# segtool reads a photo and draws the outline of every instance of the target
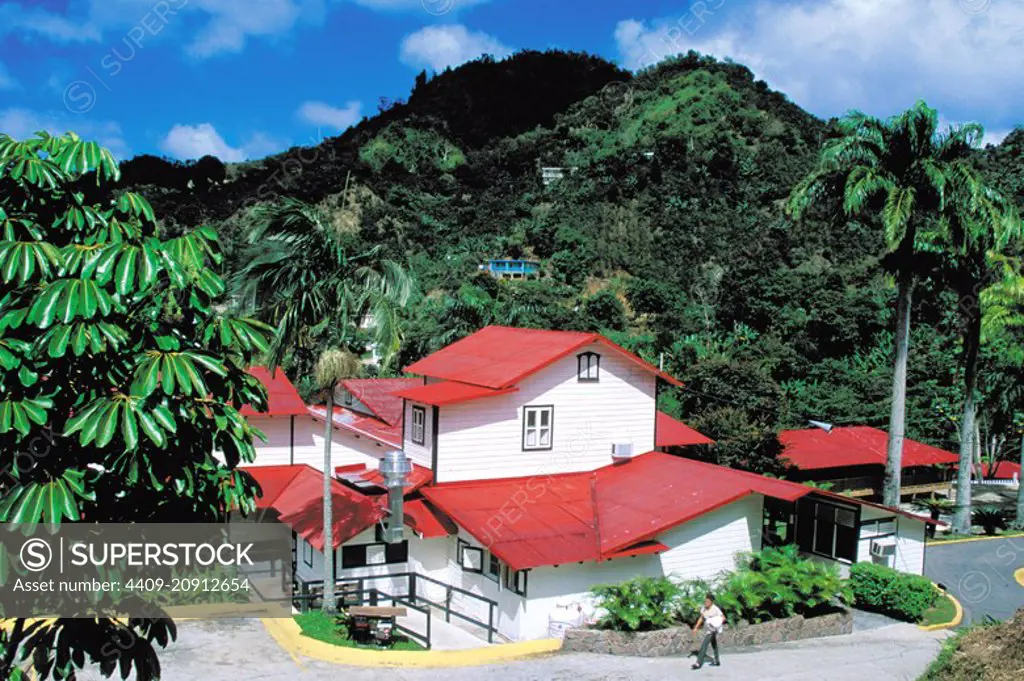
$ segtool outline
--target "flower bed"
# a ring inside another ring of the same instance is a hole
[[[674,627],[655,631],[627,632],[596,629],[571,629],[567,631],[562,645],[562,650],[645,657],[684,656],[693,651],[700,642],[689,627]],[[728,627],[719,637],[720,645],[726,648],[740,648],[813,638],[850,634],[853,630],[853,620],[851,611],[841,610],[836,612],[806,618],[801,615],[754,624],[743,623]]]

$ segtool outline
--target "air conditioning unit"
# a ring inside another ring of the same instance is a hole
[[[622,443],[616,443],[612,444],[612,455],[613,459],[624,460],[632,459],[634,450],[632,442],[624,442]]]
[[[871,556],[884,558],[894,554],[896,546],[894,541],[890,539],[886,540],[872,540],[870,547]]]

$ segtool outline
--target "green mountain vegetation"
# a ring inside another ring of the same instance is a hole
[[[792,189],[818,166],[821,148],[841,132],[837,121],[818,119],[753,77],[747,67],[690,53],[634,75],[594,56],[562,52],[524,52],[499,62],[487,57],[431,77],[421,73],[406,101],[382,101],[379,113],[337,137],[262,160],[220,167],[214,158],[187,165],[143,156],[122,164],[122,183],[147,197],[171,234],[202,224],[217,228],[234,272],[253,260],[254,207],[293,198],[316,204],[351,254],[375,249],[375,257],[402,264],[418,283],[412,301],[401,314],[403,336],[397,367],[490,323],[601,331],[686,381],[685,389],[663,391],[661,405],[720,442],[708,455],[722,462],[778,472],[776,431],[814,419],[887,428],[891,393],[897,287],[889,266],[886,229],[869,210],[854,218],[816,206],[795,222],[784,211]],[[956,451],[964,395],[963,296],[941,256],[920,263],[911,315],[906,404],[907,436]],[[1022,433],[1020,325],[1008,324],[978,348],[978,431],[986,454],[1016,459]],[[1024,130],[1016,130],[1000,145],[970,152],[971,166],[1019,206],[1024,206]],[[542,262],[541,277],[523,282],[497,281],[477,269],[482,262],[496,257],[527,257]],[[309,357],[286,357],[284,367],[301,382],[313,371]],[[544,186],[541,167],[564,167],[563,178]],[[324,348],[336,341],[323,329]]]

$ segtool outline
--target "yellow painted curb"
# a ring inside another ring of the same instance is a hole
[[[1024,587],[1024,568],[1019,568],[1021,569],[1016,570],[1014,574],[1014,578],[1018,584]]]
[[[936,589],[944,596],[949,598],[953,602],[955,609],[955,615],[951,621],[944,623],[926,626],[918,625],[918,628],[923,631],[934,631],[944,629],[951,629],[959,626],[963,618],[963,608],[957,599],[946,591],[935,585]]]
[[[501,663],[533,656],[556,652],[561,649],[562,640],[550,639],[501,644],[467,650],[425,651],[378,651],[336,646],[304,636],[298,624],[292,619],[277,619],[265,618],[260,621],[278,644],[297,662],[303,657],[341,665],[372,667],[408,667],[431,668],[473,666]]]
[[[942,546],[970,542],[1018,538],[1024,537],[1024,533],[1015,533],[993,536],[984,536],[936,541],[927,542],[927,546],[933,548]]]

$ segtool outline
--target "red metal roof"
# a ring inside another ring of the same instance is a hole
[[[395,394],[401,390],[422,385],[423,380],[415,378],[394,378],[376,379],[354,379],[342,381],[342,386],[370,410],[376,417],[387,424],[400,426],[403,418],[402,410],[403,406],[402,398]]]
[[[656,416],[656,441],[655,446],[659,447],[678,446],[685,446],[714,444],[714,440],[711,439],[692,428],[668,415],[659,411]]]
[[[407,372],[495,389],[511,387],[527,376],[574,352],[596,343],[614,351],[646,370],[675,385],[680,385],[679,381],[597,333],[529,329],[494,326],[488,326],[404,368]]]
[[[391,447],[401,447],[402,427],[400,422],[394,426],[379,419],[361,414],[344,407],[334,407],[333,426],[360,436],[364,436]],[[308,408],[308,413],[321,422],[326,412],[324,406],[313,406]]]
[[[395,394],[399,397],[425,404],[439,406],[463,402],[485,397],[496,396],[515,392],[519,389],[514,387],[499,389],[495,389],[453,381],[440,381],[403,390]]]
[[[335,476],[349,478],[371,485],[386,492],[383,476],[379,469],[356,465],[358,466],[340,466],[335,468]],[[412,464],[412,471],[408,477],[408,483],[403,490],[405,495],[409,495],[433,481],[433,471],[417,464]]]
[[[423,488],[422,494],[514,569],[607,559],[621,554],[624,550],[654,539],[659,533],[755,492],[792,501],[814,491],[810,487],[651,451],[626,463],[613,465],[590,472],[526,478],[452,483]]]
[[[268,407],[266,411],[258,412],[248,405],[243,405],[239,412],[245,416],[282,416],[307,415],[307,408],[294,386],[281,369],[277,369],[272,375],[266,367],[251,367],[247,371],[266,387],[268,394]]]
[[[290,466],[297,469],[294,476],[268,506],[278,511],[280,521],[291,528],[319,551],[324,550],[323,525],[323,476],[321,472],[306,465]],[[384,516],[384,509],[379,500],[362,494],[332,479],[333,543],[337,547],[371,527]],[[278,484],[283,477],[280,470],[272,471],[267,469],[280,469],[284,466],[271,467],[253,467],[245,469],[262,485],[265,478],[270,486]]]
[[[438,511],[428,502],[422,499],[406,500],[404,505],[405,515],[404,522],[415,532],[426,538],[437,538],[457,533],[457,527],[446,517]]]
[[[1019,481],[1021,478],[1021,464],[1008,461],[998,461],[992,467],[993,471],[990,474],[990,466],[987,462],[982,464],[982,474],[985,479],[1006,480],[1012,480],[1016,476]],[[959,468],[958,464],[955,468]]]
[[[245,471],[251,474],[261,487],[261,494],[255,502],[258,509],[264,509],[271,508],[274,502],[297,475],[301,471],[301,466],[285,465],[242,467]]]
[[[818,470],[828,468],[864,465],[885,465],[887,453],[887,433],[879,429],[863,426],[835,427],[829,433],[820,428],[781,431],[779,438],[784,446],[783,457],[800,470]],[[909,439],[904,439],[902,468],[955,463],[960,459],[956,454]]]

